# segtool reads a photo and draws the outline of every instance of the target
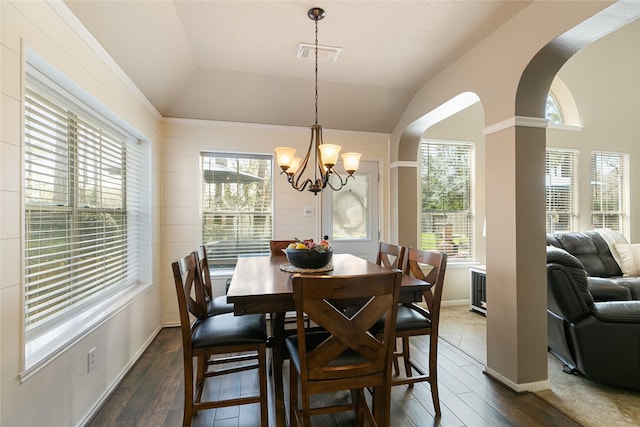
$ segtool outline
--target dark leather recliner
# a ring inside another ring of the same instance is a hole
[[[547,250],[548,322],[548,338],[550,351],[571,368],[575,369],[591,379],[611,385],[640,390],[640,301],[626,301],[594,302],[588,287],[587,274],[581,262],[575,257],[564,250],[548,245]]]

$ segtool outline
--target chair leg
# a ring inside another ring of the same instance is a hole
[[[435,411],[435,415],[438,417],[442,416],[441,415],[441,411],[440,407],[438,390],[437,379],[433,377],[430,381],[431,392],[432,394],[432,399]]]
[[[366,426],[373,427],[378,425],[373,417],[372,413],[367,404],[366,399],[364,393],[364,389],[351,389],[351,395],[352,401],[355,407],[356,417],[356,423],[357,427],[364,427]]]
[[[198,403],[201,402],[207,368],[207,363],[208,357],[199,356],[195,359],[197,359],[196,373],[195,390],[195,398],[194,402]]]
[[[306,387],[302,386],[301,389],[302,411],[302,425],[305,427],[311,427],[311,412],[310,399],[310,395]]]
[[[267,363],[266,350],[266,345],[262,345],[258,348],[259,368],[259,384],[261,400],[260,402],[261,420],[261,426],[268,426],[268,406],[267,383],[267,373],[268,367]]]
[[[437,344],[438,338],[437,334],[430,335],[429,362],[429,381],[431,389],[432,399],[436,415],[437,417],[441,416],[441,411],[440,409],[439,398],[437,376]]]
[[[290,392],[289,390],[290,398],[289,424],[291,427],[295,426],[299,426],[297,415],[298,407],[298,377],[296,369],[293,363],[290,361],[289,375],[290,381]]]
[[[356,420],[356,427],[364,427],[364,421],[365,413],[359,393],[359,389],[351,389],[350,391],[351,399],[353,403]]]
[[[394,343],[393,361],[395,377],[400,375],[399,370],[399,363],[398,359],[400,355],[401,354],[397,352],[397,339]]]
[[[403,349],[402,350],[402,354],[404,359],[405,371],[406,377],[408,378],[412,376],[410,353],[409,337],[403,337],[402,340]],[[409,388],[413,388],[413,384],[408,384]]]
[[[193,400],[193,391],[194,387],[193,380],[193,357],[184,357],[184,400],[183,423],[183,427],[188,427],[191,425],[191,421],[193,414],[194,405]]]

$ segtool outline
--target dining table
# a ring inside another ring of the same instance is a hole
[[[291,267],[285,256],[250,256],[252,257],[239,257],[227,293],[227,302],[233,303],[235,315],[256,314],[270,314],[269,331],[272,354],[271,364],[274,388],[275,418],[278,427],[286,425],[282,366],[284,359],[285,316],[287,312],[296,310],[293,296],[292,277]],[[368,261],[352,254],[333,254],[331,262],[332,269],[320,272],[309,272],[313,274],[340,276],[361,275],[388,272],[387,268]],[[418,302],[422,300],[423,293],[430,288],[430,283],[403,274],[400,302]],[[379,415],[381,419],[389,419],[388,408],[386,408],[387,413]],[[387,394],[391,390],[385,390]]]

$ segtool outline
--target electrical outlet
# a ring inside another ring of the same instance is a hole
[[[94,347],[88,351],[87,358],[87,371],[90,372],[95,368],[95,363],[96,361],[95,356],[96,348]]]
[[[304,207],[303,213],[304,217],[312,217],[313,215],[313,208],[311,207]]]

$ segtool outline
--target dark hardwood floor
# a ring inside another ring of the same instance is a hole
[[[429,387],[425,383],[417,384],[412,390],[404,386],[395,386],[392,391],[391,426],[406,426],[576,426],[580,425],[532,393],[518,395],[483,374],[483,365],[441,339],[439,350],[439,385],[442,414],[440,419],[435,418]],[[179,328],[164,328],[90,422],[87,427],[114,426],[180,426],[182,421],[183,390],[181,340]],[[245,405],[241,407],[233,407],[201,412],[195,418],[191,426],[244,426],[251,427],[259,424],[259,405]],[[222,381],[210,380],[206,392],[210,395],[237,395],[254,393],[257,389],[257,376],[256,371],[241,373]],[[314,419],[314,426],[354,426],[354,418],[351,413]],[[429,347],[415,340],[414,357],[427,367],[427,356],[418,349]],[[284,364],[285,390],[288,386],[288,363]],[[270,418],[273,422],[273,406],[270,400]],[[343,395],[333,395],[327,399],[341,399]]]

